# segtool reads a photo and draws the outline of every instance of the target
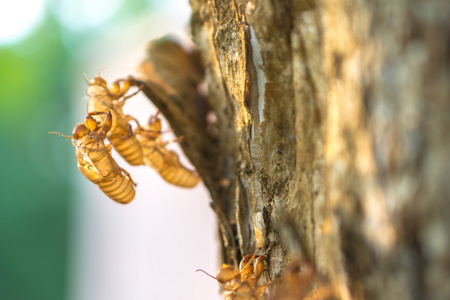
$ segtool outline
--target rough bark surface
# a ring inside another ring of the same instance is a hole
[[[177,135],[184,135],[182,146],[201,174],[211,194],[222,232],[223,261],[236,264],[245,254],[263,254],[268,260],[265,282],[277,279],[291,262],[299,259],[312,263],[317,274],[332,286],[336,299],[450,299],[450,233],[450,183],[450,134],[446,131],[450,124],[449,81],[450,3],[443,1],[375,1],[361,0],[285,1],[191,0],[193,40],[199,50],[203,68],[199,67],[197,53],[166,55],[164,60],[160,59],[154,45],[149,48],[149,59],[143,65],[146,92],[167,117]],[[156,82],[165,75],[156,69],[165,61],[175,68],[161,81],[170,83],[161,89]],[[207,83],[207,94],[198,93],[198,86],[203,79]]]

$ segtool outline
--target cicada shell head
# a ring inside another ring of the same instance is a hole
[[[72,134],[73,138],[76,140],[80,139],[87,135],[90,131],[88,127],[87,127],[83,124],[77,124],[74,128]]]
[[[107,83],[105,79],[99,75],[99,76],[96,77],[90,80],[89,83],[90,86],[99,86],[106,87],[107,85]]]

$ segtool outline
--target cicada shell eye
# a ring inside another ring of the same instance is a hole
[[[223,283],[229,281],[230,281],[237,276],[239,272],[235,272],[237,271],[230,265],[224,264],[222,266],[217,273],[216,277],[218,281]]]
[[[85,136],[89,133],[89,129],[83,124],[77,124],[74,129],[72,133],[73,138],[77,140]]]
[[[94,85],[99,85],[105,87],[107,86],[107,83],[105,79],[99,76],[97,77],[96,77],[90,80],[89,83],[91,86]]]

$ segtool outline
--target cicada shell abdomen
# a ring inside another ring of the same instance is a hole
[[[115,201],[119,203],[126,204],[130,202],[134,199],[135,195],[135,190],[133,184],[129,178],[122,174],[120,174],[112,178],[106,179],[98,183],[98,187],[110,198]]]
[[[102,141],[96,141],[85,144],[80,144],[77,148],[78,167],[83,174],[100,188],[108,197],[117,202],[124,204],[131,202],[134,198],[135,194],[134,184],[129,174],[117,164],[111,155],[110,150],[104,145]]]
[[[199,183],[201,179],[197,172],[188,169],[181,164],[176,153],[170,150],[166,149],[167,142],[161,141],[160,136],[161,133],[154,130],[148,130],[148,128],[155,129],[150,126],[145,130],[141,130],[137,136],[143,150],[144,156],[144,163],[154,169],[166,181],[180,187],[190,188],[195,186]]]
[[[144,164],[144,158],[143,150],[136,136],[132,135],[127,137],[127,136],[119,138],[110,138],[110,143],[114,148],[130,165],[134,165],[136,166]]]
[[[164,179],[168,182],[181,187],[190,188],[195,186],[199,183],[201,179],[197,172],[188,169],[183,166],[179,161],[177,154],[169,150],[165,149],[157,149],[162,154],[164,163],[159,173],[163,179]]]

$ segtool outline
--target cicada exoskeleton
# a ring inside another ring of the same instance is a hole
[[[265,270],[264,263],[265,257],[256,255],[246,255],[242,260],[238,269],[224,263],[217,273],[216,277],[214,277],[202,270],[196,270],[203,272],[217,280],[220,286],[224,291],[224,296],[225,300],[260,300],[268,285],[258,285],[257,283],[262,274]]]
[[[73,130],[72,137],[56,132],[52,132],[71,139],[76,149],[76,156],[79,169],[84,176],[99,187],[108,197],[117,202],[125,204],[131,202],[134,198],[135,194],[134,183],[129,173],[124,169],[119,166],[111,155],[111,145],[105,145],[104,141],[112,125],[112,114],[108,111],[105,113],[93,112],[96,114],[105,114],[105,118],[103,122],[99,122],[92,117],[92,113],[87,115],[83,124],[77,124]]]
[[[144,128],[139,127],[134,131],[142,147],[144,158],[144,163],[157,171],[163,179],[172,184],[182,187],[190,188],[196,186],[201,179],[197,172],[189,169],[182,165],[177,154],[173,151],[167,149],[166,146],[171,142],[177,141],[178,140],[167,141],[163,141],[161,137],[161,121],[156,115],[150,119],[148,125]]]
[[[136,138],[129,123],[131,121],[138,123],[136,119],[131,116],[124,114],[123,107],[128,99],[136,95],[139,91],[126,95],[130,87],[130,79],[119,79],[111,84],[107,84],[106,80],[99,75],[88,82],[89,86],[86,91],[89,97],[87,109],[88,113],[97,112],[103,112],[110,111],[113,119],[111,128],[107,135],[108,139],[116,151],[131,165],[144,165],[142,148]]]

